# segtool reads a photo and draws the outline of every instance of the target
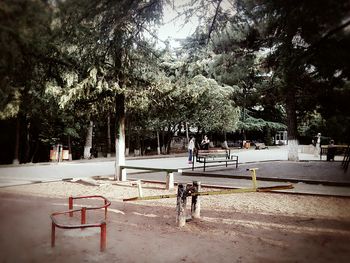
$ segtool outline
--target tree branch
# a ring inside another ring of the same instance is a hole
[[[213,33],[215,23],[218,15],[219,10],[222,0],[219,0],[216,8],[214,17],[211,25],[209,29],[208,36],[208,44],[209,42],[211,37],[212,31]]]
[[[321,42],[326,39],[335,34],[339,31],[345,28],[350,25],[350,20],[347,21],[343,24],[331,30],[322,37],[318,42],[318,43]]]
[[[310,45],[310,46],[306,52],[303,57],[312,54],[322,43],[323,42],[340,31],[341,30],[349,26],[350,24],[350,20],[349,20],[342,24],[337,27],[330,30],[324,35],[316,42]]]

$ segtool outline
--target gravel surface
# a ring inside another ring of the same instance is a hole
[[[327,197],[307,195],[298,195],[274,193],[239,193],[235,194],[208,196],[201,196],[201,209],[207,210],[238,211],[248,213],[254,213],[288,215],[292,215],[306,217],[329,218],[343,220],[350,220],[350,198]],[[70,196],[102,195],[112,201],[121,201],[125,198],[129,198],[138,196],[138,192],[136,184],[132,183],[117,182],[106,180],[79,180],[75,182],[58,182],[35,184],[4,188],[0,188],[0,192],[56,198],[66,198]],[[165,190],[165,185],[161,184],[142,183],[143,196],[175,194],[176,190]],[[134,201],[132,203],[151,206],[163,206],[176,208],[176,198],[154,200]],[[217,191],[223,189],[210,189],[202,188],[202,191]]]

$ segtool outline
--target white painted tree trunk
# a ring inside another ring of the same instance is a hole
[[[90,158],[91,155],[90,150],[92,147],[92,141],[93,127],[93,123],[91,120],[90,122],[87,133],[86,138],[84,149],[84,158],[86,159]]]
[[[68,160],[71,161],[72,161],[72,157],[71,142],[71,138],[69,134],[67,137],[68,145],[68,149],[69,151],[68,156]]]
[[[120,168],[121,165],[125,165],[125,127],[123,119],[119,124],[119,137],[118,135],[115,141],[115,149],[116,153],[115,166],[115,179],[120,181],[124,181],[124,177]]]
[[[19,164],[19,151],[20,135],[20,120],[18,115],[17,119],[16,130],[16,141],[15,145],[14,158],[12,163],[15,164]]]
[[[134,149],[134,156],[141,156],[141,150],[139,149]]]
[[[120,169],[120,166],[125,165],[125,108],[124,95],[117,95],[116,98],[116,128],[117,130],[115,140],[115,150],[116,154],[115,159],[115,180],[124,181],[126,180],[126,169]]]
[[[110,158],[111,156],[111,135],[110,128],[111,130],[110,119],[110,114],[108,114],[107,123],[107,158]]]
[[[157,154],[160,155],[161,154],[160,147],[160,142],[159,133],[157,130]]]
[[[299,161],[298,154],[298,141],[294,139],[292,140],[288,140],[288,160],[291,161]]]

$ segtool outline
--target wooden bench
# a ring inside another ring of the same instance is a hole
[[[320,160],[322,160],[322,155],[326,155],[327,158],[326,159],[327,161],[334,160],[335,155],[344,155],[345,152],[348,146],[346,145],[334,145],[331,147],[330,147],[327,145],[321,145],[320,150]]]
[[[194,170],[195,162],[202,163],[204,164],[203,171],[205,171],[207,162],[208,163],[225,163],[227,168],[229,162],[230,163],[235,163],[237,169],[238,165],[238,156],[236,155],[231,155],[230,153],[230,149],[211,149],[207,150],[197,150],[194,157],[192,164],[192,170]]]
[[[265,145],[265,143],[255,143],[255,149],[257,150],[264,149],[268,149],[268,146]]]

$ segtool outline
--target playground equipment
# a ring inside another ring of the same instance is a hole
[[[250,188],[231,189],[227,190],[215,191],[200,192],[201,186],[201,182],[194,181],[192,185],[183,184],[179,184],[177,194],[161,195],[154,196],[136,197],[131,198],[123,199],[123,201],[130,201],[151,200],[167,198],[173,198],[177,197],[177,212],[176,221],[177,225],[181,227],[185,225],[187,217],[186,216],[186,211],[187,197],[192,196],[191,205],[191,218],[200,218],[200,201],[198,196],[213,195],[218,195],[239,193],[254,192],[267,192],[275,190],[283,190],[290,189],[294,188],[292,184],[284,185],[280,185],[268,187],[257,187],[256,172],[257,168],[251,168],[246,170],[251,172],[252,180],[252,187]]]
[[[126,174],[127,169],[134,169],[147,171],[148,173],[155,172],[165,172],[166,174],[166,189],[169,190],[173,189],[174,187],[174,174],[172,173],[176,172],[181,173],[181,170],[168,168],[158,168],[144,167],[130,166],[124,165],[122,165],[118,168],[120,168],[120,173],[122,177],[120,181],[126,181],[127,179],[127,172]],[[116,180],[119,179],[115,177],[114,179]]]
[[[100,238],[100,252],[104,251],[106,247],[106,227],[107,211],[107,207],[111,205],[110,201],[104,197],[99,195],[92,196],[69,197],[69,210],[61,212],[55,212],[50,215],[52,221],[51,234],[51,247],[55,247],[55,237],[56,227],[64,229],[78,229],[78,228],[82,229],[87,228],[100,227],[101,231]],[[95,207],[83,207],[79,209],[73,209],[73,199],[86,199],[88,198],[100,198],[104,200],[104,205]],[[98,209],[105,209],[104,220],[98,223],[94,223],[86,224],[86,210],[96,210]],[[81,224],[76,224],[72,225],[64,224],[59,223],[55,217],[61,215],[69,215],[69,217],[73,217],[73,214],[80,211],[81,215]]]

